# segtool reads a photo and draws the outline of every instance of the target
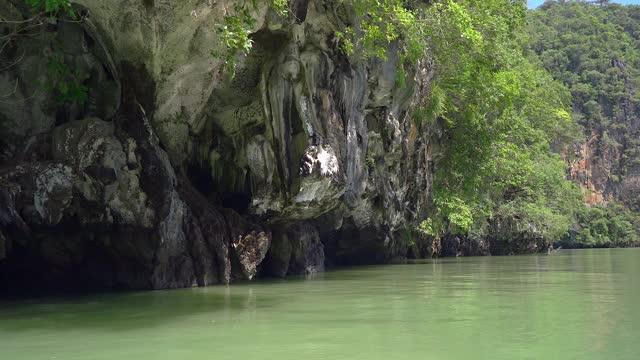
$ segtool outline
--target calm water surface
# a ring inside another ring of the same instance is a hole
[[[562,251],[551,256],[485,257],[436,260],[409,264],[354,268],[327,273],[315,279],[263,282],[206,288],[48,299],[16,302],[0,302],[0,360],[38,359],[179,360],[199,359],[232,360],[267,359],[364,359],[640,359],[640,249]]]

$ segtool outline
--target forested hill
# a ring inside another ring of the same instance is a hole
[[[548,1],[537,9],[529,11],[528,23],[531,48],[543,66],[570,90],[572,97],[572,115],[581,128],[582,133],[571,146],[563,151],[570,166],[570,177],[581,185],[585,192],[585,201],[593,208],[579,212],[571,241],[590,246],[620,245],[637,239],[638,213],[640,206],[640,90],[640,6],[624,6],[616,4],[599,5],[577,1],[561,2]]]

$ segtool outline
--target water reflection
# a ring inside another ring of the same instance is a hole
[[[640,301],[640,285],[635,277],[640,261],[640,250],[596,250],[592,251],[566,251],[550,256],[538,256],[444,259],[387,266],[362,267],[331,272],[312,280],[258,282],[222,287],[109,295],[0,305],[0,359],[40,359],[52,354],[63,359],[204,359],[215,355],[215,359],[403,359],[425,358],[430,359],[632,359],[640,350],[638,342],[640,318],[635,308]]]
[[[257,298],[250,287],[235,292],[229,287],[221,287],[198,289],[187,289],[118,294],[109,294],[98,296],[83,296],[71,299],[57,298],[0,305],[0,331],[27,331],[35,329],[57,329],[98,328],[118,331],[139,328],[152,328],[178,319],[222,312],[225,318],[230,319],[233,314],[246,314],[257,310]],[[275,298],[266,296],[260,299],[260,308],[275,306]]]

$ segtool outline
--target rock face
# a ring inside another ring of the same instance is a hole
[[[625,113],[615,118],[616,124],[612,125],[610,129],[595,129],[588,138],[573,150],[574,160],[569,161],[570,169],[569,178],[581,185],[585,192],[585,203],[592,205],[598,205],[609,200],[618,200],[634,211],[640,210],[640,167],[634,155],[637,151],[637,145],[635,141],[640,130],[636,125],[640,109],[634,109],[631,104]],[[629,124],[626,133],[617,129],[617,124]]]
[[[583,111],[589,106],[595,106],[603,109],[603,118],[584,124],[585,138],[568,152],[573,156],[565,156],[570,167],[569,178],[581,185],[585,193],[585,203],[589,205],[599,205],[611,199],[620,202],[633,211],[640,211],[640,162],[638,158],[640,151],[640,145],[637,140],[640,136],[640,103],[636,100],[637,86],[633,79],[634,69],[622,60],[612,56],[610,66],[620,73],[619,79],[623,81],[617,93],[608,94],[598,99],[598,103],[574,104],[575,107]],[[593,88],[599,88],[595,83]]]
[[[251,11],[257,20],[251,36],[254,46],[248,57],[239,58],[235,76],[231,79],[222,61],[210,54],[222,50],[216,28],[233,4],[194,0],[119,0],[117,6],[105,6],[102,0],[78,0],[73,2],[83,22],[56,21],[35,26],[30,41],[10,41],[0,56],[1,64],[13,64],[0,71],[0,89],[8,94],[0,104],[0,290],[11,291],[21,288],[164,288],[207,285],[263,276],[313,274],[332,264],[380,261],[407,254],[406,231],[422,218],[439,149],[440,129],[419,127],[410,120],[411,110],[429,87],[430,71],[427,63],[408,71],[406,85],[397,86],[398,60],[351,62],[338,51],[334,31],[351,19],[348,10],[334,2],[290,3],[298,16],[280,17],[264,3]],[[38,84],[65,82],[46,70],[54,59],[74,72],[64,75],[86,87],[86,102],[62,100]],[[20,22],[32,16],[20,1],[0,0],[1,12]]]

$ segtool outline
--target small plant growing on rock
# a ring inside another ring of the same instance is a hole
[[[233,14],[226,14],[223,19],[223,23],[218,25],[217,30],[224,48],[223,52],[213,51],[212,55],[223,60],[226,64],[226,68],[232,79],[235,75],[236,63],[238,56],[248,56],[253,46],[253,41],[250,36],[256,23],[256,20],[251,13],[251,9],[246,3],[236,4],[233,9]],[[279,16],[286,16],[288,13],[288,0],[270,0],[270,8],[274,10]],[[258,9],[256,0],[252,0],[252,7],[255,11]]]
[[[371,170],[374,169],[375,165],[375,159],[370,155],[368,155],[365,160],[367,169]]]
[[[71,5],[70,0],[24,0],[31,8],[34,13],[41,13],[43,12],[48,14],[52,17],[57,17],[61,15],[67,15],[75,19],[75,13]]]
[[[289,5],[288,0],[272,0],[270,7],[274,10],[275,10],[277,14],[284,17],[288,14]]]
[[[256,21],[251,15],[248,7],[242,4],[236,4],[235,9],[236,15],[225,15],[223,24],[219,25],[217,30],[226,51],[223,55],[215,52],[211,55],[223,59],[232,78],[235,76],[236,59],[238,55],[247,56],[252,48],[253,40],[249,38]]]
[[[0,55],[6,55],[5,50],[12,49],[13,45],[21,41],[24,36],[33,36],[33,29],[55,22],[58,18],[67,17],[79,23],[83,19],[78,19],[72,6],[70,0],[24,0],[24,4],[28,6],[32,13],[25,18],[7,19],[0,15],[0,32],[5,33],[0,39]],[[57,102],[77,101],[80,105],[87,101],[87,88],[77,81],[78,76],[77,72],[72,72],[64,62],[62,56],[49,58],[47,63],[48,83],[42,85],[55,94]],[[14,56],[10,55],[7,57],[15,59],[1,70],[6,70],[19,64],[24,56]]]
[[[55,94],[56,99],[59,103],[72,102],[76,102],[80,105],[84,105],[88,99],[88,88],[81,83],[78,79],[79,75],[78,72],[72,72],[68,65],[64,63],[61,57],[51,56],[47,65],[47,70],[50,80],[46,87]]]

